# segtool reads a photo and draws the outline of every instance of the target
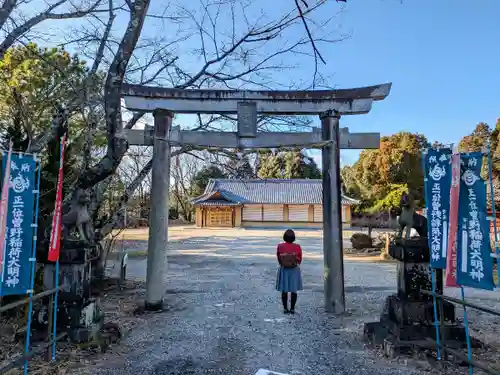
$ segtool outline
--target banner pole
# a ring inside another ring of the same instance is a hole
[[[10,180],[11,158],[12,153],[13,149],[13,142],[11,141],[9,145],[9,148],[7,156],[5,171],[5,175],[3,176],[3,180],[0,210],[0,238],[4,237],[3,238],[2,247],[0,250],[0,302],[3,295],[2,291],[4,280],[4,265],[6,256],[7,240],[6,226],[8,206],[8,201],[10,185]]]
[[[53,329],[52,338],[52,360],[55,361],[56,357],[56,350],[57,320],[58,297],[59,291],[59,256],[57,256],[55,268],[55,289],[56,287],[54,298],[53,323],[52,331]],[[63,166],[63,161],[64,145],[66,134],[61,137],[60,146],[60,164],[59,169],[62,170]],[[59,241],[61,241],[59,234],[60,233],[56,233],[57,239]],[[59,177],[61,174],[59,172]],[[58,180],[58,185],[60,183]],[[58,203],[56,201],[56,206]]]
[[[470,337],[468,318],[467,309],[465,305],[463,305],[464,319],[465,330],[466,334],[467,354],[469,362],[469,374],[472,375],[473,373],[473,367],[471,363],[470,362],[472,358],[471,342]],[[465,296],[464,287],[460,285],[461,291],[461,297],[463,303],[465,300]]]
[[[494,232],[494,242],[498,277],[497,282],[497,288],[500,281],[499,252],[498,232],[497,227],[497,223],[496,210],[494,198],[494,189],[492,169],[492,164],[491,145],[488,139],[488,169],[490,190],[491,202],[492,213],[492,217]]]
[[[431,276],[432,292],[433,298],[434,320],[434,324],[436,333],[437,355],[437,359],[441,361],[440,339],[440,335],[439,322],[437,304],[438,303],[436,295],[437,283],[436,276],[436,272],[437,270],[431,267],[430,266]]]
[[[32,225],[33,230],[32,255],[30,259],[31,265],[31,288],[29,292],[29,303],[28,318],[26,334],[25,351],[25,355],[27,356],[30,348],[31,330],[33,307],[33,298],[35,282],[36,268],[36,253],[37,239],[38,223],[39,205],[40,191],[41,169],[41,162],[39,157],[37,161],[38,167],[37,180],[36,189],[34,190],[35,198],[35,214]],[[30,360],[26,359],[24,365],[24,375],[28,375],[28,366]],[[37,158],[37,156],[33,154],[33,158]]]
[[[56,262],[55,269],[55,288],[56,288],[54,297],[53,308],[53,317],[52,338],[53,342],[52,343],[52,360],[55,361],[56,357],[56,338],[57,330],[56,326],[57,322],[58,297],[59,281],[59,258]]]
[[[429,269],[431,274],[432,294],[433,298],[434,316],[434,322],[436,333],[436,339],[437,359],[441,360],[440,338],[440,334],[437,309],[436,284],[436,276],[435,271],[432,267],[429,259]],[[422,162],[422,168],[424,179],[424,195],[427,207],[428,200],[427,177],[427,170],[425,161],[427,152],[426,149],[423,149],[421,154]],[[429,210],[427,210],[427,217],[428,223],[430,223]],[[431,251],[430,246],[431,245],[429,242],[429,251]]]

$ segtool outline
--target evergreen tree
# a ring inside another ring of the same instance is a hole
[[[21,114],[19,112],[12,118],[11,123],[7,125],[6,134],[2,137],[1,142],[1,147],[6,150],[8,150],[11,142],[12,142],[14,151],[24,151],[28,146],[29,140],[22,126]]]
[[[284,154],[285,166],[285,173],[284,177],[288,179],[299,178],[301,173],[302,161],[302,155],[300,151],[289,151]]]
[[[491,139],[492,137],[492,132],[488,124],[484,123],[479,123],[471,134],[467,136],[463,137],[459,144],[460,151],[467,152],[477,152],[481,150],[486,145],[489,140],[492,141],[492,144],[496,144],[495,139]],[[494,150],[494,147],[491,148]]]
[[[313,158],[306,155],[304,155],[304,159],[303,159],[305,163],[307,172],[306,176],[308,176],[305,178],[316,179],[321,179],[322,177],[322,172]]]
[[[495,207],[500,210],[500,195],[499,191],[500,185],[500,146],[498,140],[500,128],[500,119],[498,119],[494,129],[491,129],[487,123],[479,123],[471,134],[462,138],[461,142],[459,144],[460,151],[469,152],[477,152],[482,150],[489,143],[491,148],[492,164],[492,175],[494,194]],[[487,158],[485,157],[483,161],[482,173],[481,174],[484,179],[489,179],[489,174],[488,169]],[[487,202],[489,210],[491,207],[491,194],[488,186]]]
[[[275,152],[270,151],[259,155],[259,161],[257,169],[257,173],[259,177],[264,178],[289,179],[316,179],[321,178],[321,172],[313,159],[305,155],[299,149],[287,151]]]
[[[12,141],[14,151],[25,151],[30,143],[43,133],[49,131],[55,109],[62,105],[67,107],[72,102],[76,88],[90,97],[101,94],[101,83],[104,79],[104,74],[96,73],[94,84],[90,87],[85,84],[89,73],[84,61],[62,49],[39,48],[36,44],[31,43],[24,46],[11,47],[0,60],[0,127],[4,130],[0,136],[1,147],[7,149]],[[75,179],[79,174],[82,167],[82,153],[87,125],[82,116],[71,112],[67,120],[58,130],[58,135],[51,141],[40,155],[41,161],[38,231],[39,245],[45,238],[52,221],[58,176],[60,155],[60,138],[70,129],[67,140],[64,162],[63,196],[66,197],[74,188]],[[94,146],[106,145],[106,140],[102,133],[97,133],[92,142]],[[43,253],[37,253],[43,258]]]
[[[255,170],[256,174],[260,177],[259,172],[261,169],[263,165],[265,160],[271,155],[271,150],[258,150],[256,155],[255,166]]]
[[[194,197],[201,195],[204,191],[210,179],[219,179],[226,178],[225,174],[219,167],[212,165],[203,168],[194,176],[191,182],[191,195]]]
[[[229,161],[226,165],[226,171],[229,178],[236,179],[251,179],[255,177],[254,171],[247,156],[246,155],[241,158],[236,157],[229,160]]]
[[[400,132],[393,135],[382,137],[379,149],[362,151],[358,160],[351,166],[347,166],[342,169],[341,174],[345,187],[345,193],[354,198],[362,200],[366,207],[377,205],[389,210],[393,204],[399,206],[397,197],[403,189],[407,189],[419,204],[424,204],[423,177],[421,155],[422,148],[431,146],[423,134],[404,132]]]
[[[269,179],[274,178],[278,179],[280,178],[284,178],[284,161],[283,157],[279,152],[271,151],[263,155],[261,159],[259,168],[257,172],[258,176],[261,178]]]
[[[284,152],[285,166],[285,173],[284,177],[288,179],[317,179],[321,178],[321,172],[315,162],[312,158],[305,155],[299,150],[295,150],[291,151]]]

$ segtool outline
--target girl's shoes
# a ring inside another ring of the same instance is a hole
[[[290,314],[290,310],[286,308],[285,308],[283,312],[285,313],[283,314]]]
[[[290,315],[291,314],[295,314],[295,310],[294,309],[290,309],[292,310],[289,310]]]

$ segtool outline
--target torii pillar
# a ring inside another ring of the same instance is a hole
[[[345,312],[344,279],[342,233],[340,170],[340,149],[356,149],[379,148],[380,133],[349,133],[347,128],[339,129],[339,120],[341,115],[367,114],[375,101],[384,99],[389,95],[391,83],[352,89],[312,91],[243,91],[221,90],[186,90],[130,85],[122,85],[122,93],[128,110],[154,112],[154,128],[147,127],[143,130],[129,130],[126,135],[130,145],[154,145],[152,176],[151,206],[148,253],[146,308],[152,310],[162,309],[165,288],[164,279],[167,261],[169,180],[170,176],[170,145],[190,145],[201,148],[215,147],[222,148],[270,148],[302,146],[313,148],[323,148],[323,213],[324,217],[323,234],[325,305],[326,311],[338,314]],[[238,132],[206,132],[185,131],[171,127],[173,113],[238,114]],[[257,132],[257,117],[259,113],[265,115],[320,115],[322,128],[307,132]]]
[[[165,141],[168,137],[171,129],[174,113],[160,109],[153,112],[154,120],[154,129],[153,160],[150,202],[148,252],[147,265],[146,295],[145,308],[149,310],[159,310],[162,308],[165,282],[164,277],[166,273],[166,248],[168,241],[168,225],[170,182],[171,146],[169,142]]]
[[[334,111],[328,111],[320,116],[322,125],[322,131],[323,139],[330,142],[322,148],[322,156],[323,174],[322,178],[323,192],[323,240],[324,262],[324,281],[325,307],[328,312],[341,313],[345,311],[344,275],[343,252],[343,232],[342,223],[340,164],[339,124],[340,116]]]

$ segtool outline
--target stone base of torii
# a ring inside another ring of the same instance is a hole
[[[231,148],[244,149],[292,147],[322,148],[323,174],[323,237],[325,308],[328,312],[340,314],[345,311],[342,222],[341,217],[340,149],[356,149],[379,148],[380,133],[349,133],[347,128],[339,128],[340,117],[346,115],[366,114],[370,111],[374,101],[385,99],[390,93],[391,83],[353,89],[310,91],[241,91],[219,90],[186,90],[130,85],[123,85],[121,94],[124,98],[127,109],[135,111],[152,112],[154,116],[154,128],[148,127],[143,130],[128,130],[127,139],[130,145],[153,145],[153,155],[151,201],[152,209],[150,213],[147,271],[146,309],[155,310],[162,308],[165,288],[165,274],[167,266],[168,222],[170,173],[170,155],[172,146],[192,146],[198,148]],[[185,131],[172,127],[174,113],[193,114],[238,114],[238,132],[203,132]],[[311,132],[257,132],[257,114],[266,115],[320,115],[322,128]]]

